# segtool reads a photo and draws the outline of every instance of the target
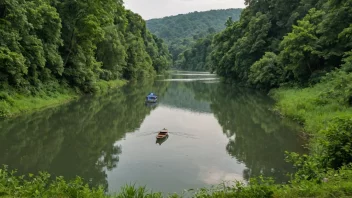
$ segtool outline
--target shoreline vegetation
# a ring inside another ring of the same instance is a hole
[[[34,95],[26,94],[19,92],[14,91],[13,93],[4,92],[0,92],[0,119],[8,118],[12,118],[18,116],[22,114],[34,112],[61,105],[81,97],[84,93],[65,87],[54,88],[53,92],[49,90]],[[117,80],[107,81],[101,80],[96,83],[96,87],[95,94],[101,94],[113,89],[120,88],[128,82],[125,80]]]
[[[146,28],[146,23],[141,16],[125,8],[123,1],[108,0],[103,4],[99,1],[94,2],[81,0],[73,1],[69,0],[57,1],[35,0],[3,0],[0,4],[0,117],[6,117],[65,102],[85,93],[94,93],[105,91],[110,87],[120,85],[123,80],[127,81],[152,77],[169,69],[172,61],[171,56],[165,43]]]
[[[53,197],[70,198],[153,198],[169,197],[172,198],[191,197],[204,198],[231,198],[235,197],[244,198],[283,198],[306,197],[350,197],[352,194],[352,172],[351,167],[345,167],[339,170],[339,174],[344,176],[336,176],[337,171],[330,171],[326,173],[323,181],[319,183],[308,181],[294,181],[289,184],[274,184],[272,180],[263,178],[251,179],[250,185],[246,186],[245,184],[238,182],[233,182],[233,185],[227,185],[223,184],[211,188],[207,188],[186,190],[181,194],[173,193],[166,194],[161,192],[154,192],[147,189],[147,187],[137,187],[134,185],[126,185],[117,193],[111,194],[107,194],[103,187],[93,188],[89,187],[88,183],[79,177],[73,180],[67,181],[62,177],[52,178],[47,172],[41,172],[37,175],[31,174],[24,176],[16,176],[16,171],[9,171],[5,165],[0,171],[0,198],[6,198],[21,197],[25,198],[34,197],[49,198]]]

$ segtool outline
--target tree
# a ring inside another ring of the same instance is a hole
[[[96,82],[102,80],[113,80],[124,77],[129,78],[134,78],[153,75],[157,72],[161,72],[169,68],[170,60],[170,55],[162,40],[150,34],[146,27],[145,21],[138,15],[125,9],[122,1],[108,0],[103,2],[94,0],[90,1],[79,0],[75,1],[65,0],[60,1],[36,0],[2,0],[0,4],[0,64],[0,87],[7,89],[15,88],[27,93],[36,94],[46,90],[54,90],[59,86],[75,87],[77,91],[92,92],[96,90]]]
[[[323,61],[321,57],[320,47],[318,44],[317,24],[321,19],[325,12],[317,11],[316,9],[312,9],[304,18],[303,20],[299,21],[297,26],[293,26],[293,31],[286,36],[284,38],[280,45],[282,50],[280,54],[280,64],[285,65],[286,75],[286,80],[290,80],[290,73],[292,73],[294,80],[301,82],[306,82],[316,69],[320,69],[321,63]]]
[[[271,52],[266,52],[264,56],[259,60],[254,63],[250,69],[249,82],[259,88],[268,89],[279,86],[283,70],[278,63],[277,56],[277,55]]]
[[[165,40],[165,42],[168,46],[169,50],[172,55],[174,66],[179,56],[179,55],[196,43],[197,40],[206,37],[210,34],[213,34],[222,30],[226,27],[225,24],[226,20],[230,17],[235,21],[239,19],[242,9],[228,9],[224,10],[214,10],[203,12],[196,12],[185,14],[181,14],[176,16],[166,17],[159,19],[152,19],[147,21],[147,27],[152,33]],[[183,42],[186,40],[188,42]]]

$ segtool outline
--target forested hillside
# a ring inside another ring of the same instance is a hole
[[[147,21],[147,26],[150,31],[159,37],[165,40],[168,45],[174,61],[176,61],[179,54],[185,50],[198,39],[202,38],[210,34],[221,31],[225,28],[225,22],[231,17],[235,22],[239,19],[242,9],[227,9],[223,10],[214,10],[203,12],[195,12],[187,14],[182,14],[175,16],[166,17],[159,19],[152,19]]]
[[[214,63],[212,69],[222,76],[226,78],[244,82],[258,87],[267,88],[276,87],[283,83],[294,83],[305,84],[317,82],[319,77],[335,68],[342,67],[341,72],[349,72],[351,67],[352,31],[352,0],[346,0],[337,1],[333,0],[318,0],[303,1],[292,0],[290,1],[284,0],[258,1],[246,0],[248,6],[243,12],[240,21],[234,23],[228,27],[221,33],[216,35],[213,41],[213,50],[211,54],[211,60]]]
[[[98,1],[87,1],[79,0],[75,1],[65,0],[61,1],[35,0],[2,0],[0,4],[0,82],[1,90],[7,90],[11,88],[23,88],[34,92],[40,90],[43,86],[65,84],[71,87],[76,87],[85,92],[94,91],[96,82],[100,80],[112,80],[124,78],[130,79],[150,75],[163,71],[169,67],[170,57],[166,46],[163,41],[148,31],[144,20],[138,15],[124,8],[122,1],[107,0],[102,3]]]
[[[17,105],[13,103],[18,99],[25,100],[22,96],[46,96],[59,95],[71,88],[75,88],[76,92],[94,92],[99,90],[99,86],[104,85],[104,81],[110,81],[122,79],[132,79],[150,76],[168,69],[171,63],[171,57],[166,46],[161,39],[152,34],[147,30],[145,21],[138,15],[124,8],[122,1],[108,0],[103,3],[99,1],[67,0],[58,1],[40,0],[1,0],[0,6],[0,116],[10,114],[9,109]]]
[[[174,64],[177,68],[185,70],[196,71],[209,71],[212,66],[212,62],[210,58],[210,53],[211,53],[213,49],[212,45],[212,41],[215,34],[210,34],[205,37],[197,40],[190,46],[183,51],[178,57]]]

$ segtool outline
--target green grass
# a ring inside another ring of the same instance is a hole
[[[307,197],[317,197],[321,198],[340,197],[352,197],[352,172],[351,167],[345,167],[338,171],[330,171],[325,174],[325,181],[320,183],[315,182],[311,181],[301,181],[297,182],[293,181],[292,184],[279,186],[274,190],[274,197],[286,198]]]
[[[119,80],[105,81],[101,80],[96,83],[96,84],[98,88],[97,92],[102,93],[104,93],[111,89],[112,89],[116,88],[121,87],[127,83],[127,81],[125,80]]]
[[[310,156],[300,156],[297,154],[289,154],[288,159],[294,163],[298,170],[290,186],[285,186],[277,191],[278,197],[352,197],[352,166],[343,166],[352,163],[352,74],[337,70],[330,73],[319,83],[313,86],[306,88],[281,88],[272,90],[270,94],[277,102],[275,110],[284,116],[292,118],[300,122],[304,127],[306,133],[310,135],[309,145],[310,151]],[[322,178],[328,178],[328,183],[321,183]],[[333,174],[328,173],[334,170]]]
[[[21,114],[39,110],[46,108],[52,107],[58,105],[68,102],[79,96],[78,94],[71,90],[64,93],[56,92],[49,94],[42,94],[34,96],[17,93],[8,94],[6,93],[0,93],[0,117],[13,117]],[[1,96],[6,96],[2,98]]]
[[[57,84],[54,84],[46,86],[39,90],[35,90],[34,94],[30,94],[24,90],[18,91],[14,90],[2,91],[0,93],[0,117],[4,118],[13,117],[25,113],[27,113],[63,104],[79,97],[81,93],[70,88],[65,87]],[[122,80],[116,80],[112,81],[100,81],[96,83],[95,93],[104,93],[111,89],[120,87],[124,85],[128,81]]]
[[[251,181],[251,185],[247,186],[243,184],[236,182],[231,186],[220,185],[212,188],[205,188],[192,191],[186,191],[182,194],[164,194],[160,192],[153,192],[144,187],[136,187],[133,185],[127,185],[121,188],[119,192],[111,195],[106,194],[102,187],[95,188],[91,188],[79,177],[71,181],[67,181],[62,177],[53,178],[47,173],[41,173],[37,175],[30,174],[26,176],[14,176],[15,172],[11,172],[5,167],[0,170],[0,197],[5,198],[24,197],[22,198],[36,197],[47,198],[51,197],[70,198],[159,198],[163,197],[178,198],[185,197],[208,198],[279,198],[308,197],[352,197],[352,173],[351,169],[342,169],[337,177],[336,171],[327,172],[326,178],[326,182],[319,184],[315,182],[307,181],[285,185],[276,185],[270,180],[260,179]]]
[[[345,102],[345,97],[349,97],[348,92],[341,87],[339,87],[340,81],[335,82],[335,78],[339,78],[341,76],[337,76],[334,78],[329,78],[329,82],[328,80],[311,87],[302,89],[296,88],[281,88],[271,91],[270,95],[277,101],[276,108],[274,108],[283,115],[295,119],[304,125],[305,131],[313,135],[316,134],[321,130],[326,128],[331,120],[335,118],[352,116],[352,107]],[[349,76],[350,80],[348,81],[352,83],[352,79],[350,74]]]

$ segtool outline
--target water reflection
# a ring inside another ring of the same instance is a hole
[[[289,119],[282,119],[270,111],[274,102],[262,93],[254,90],[235,87],[218,83],[207,83],[200,81],[195,82],[170,83],[170,88],[165,94],[164,99],[161,104],[200,113],[213,113],[223,129],[223,133],[228,137],[229,141],[226,147],[228,153],[239,161],[245,164],[247,168],[243,171],[243,176],[247,181],[250,177],[262,175],[275,178],[279,182],[283,182],[288,180],[286,174],[293,171],[292,165],[284,161],[284,155],[285,151],[289,151],[304,152],[301,141],[297,135],[301,127]]]
[[[162,145],[169,137],[170,136],[166,136],[165,138],[160,139],[156,139],[156,144],[159,144],[161,147],[161,143]]]
[[[0,164],[6,164],[13,168],[18,169],[19,173],[35,173],[42,170],[47,171],[55,175],[61,175],[71,179],[77,175],[89,180],[91,185],[95,186],[100,185],[108,186],[106,179],[107,176],[104,170],[110,170],[116,167],[119,160],[119,155],[122,151],[120,146],[114,145],[116,141],[123,138],[127,132],[133,132],[139,127],[145,117],[155,107],[149,108],[144,105],[145,90],[153,90],[162,96],[166,89],[167,83],[140,82],[138,83],[132,83],[120,90],[114,90],[107,95],[86,97],[66,105],[29,115],[19,117],[12,120],[4,120],[0,122]]]
[[[297,124],[289,120],[280,118],[269,110],[273,106],[273,101],[263,95],[262,93],[251,90],[232,87],[221,84],[209,84],[200,88],[195,84],[189,84],[196,93],[198,98],[211,100],[211,109],[222,127],[224,132],[229,139],[229,144],[225,147],[229,154],[245,164],[247,168],[243,172],[243,176],[247,181],[250,177],[262,175],[273,177],[278,181],[285,181],[288,179],[284,174],[293,171],[292,166],[284,161],[284,151],[292,151],[303,152],[300,140],[296,133],[301,129]],[[205,87],[210,91],[204,91]]]
[[[123,88],[101,96],[86,97],[66,105],[10,120],[0,120],[0,164],[6,164],[22,173],[35,173],[41,170],[48,171],[54,175],[61,175],[71,179],[77,175],[89,180],[91,185],[104,185],[107,189],[109,185],[115,192],[123,184],[129,181],[138,181],[143,185],[169,192],[183,188],[201,187],[207,184],[216,184],[223,180],[248,179],[262,174],[273,177],[280,182],[286,180],[285,173],[292,171],[291,165],[284,162],[284,150],[302,152],[300,141],[297,137],[298,126],[290,121],[281,119],[268,110],[272,107],[272,101],[260,92],[232,87],[211,81],[202,81],[206,74],[200,73],[193,77],[186,72],[180,72],[184,78],[191,81],[178,81],[132,82]],[[156,131],[164,127],[170,129],[170,137],[160,142],[155,140]],[[150,92],[156,92],[160,98],[157,104],[145,104],[145,95]],[[181,78],[172,74],[165,79]],[[160,178],[156,179],[155,172]]]
[[[172,82],[170,82],[169,86],[165,94],[161,100],[160,99],[160,104],[171,107],[189,110],[189,111],[203,113],[210,113],[212,112],[210,108],[210,101],[208,100],[200,100],[196,98],[196,94],[194,89],[191,88],[193,87],[189,87],[190,83]],[[197,83],[193,83],[193,84],[197,84],[201,86],[203,86],[204,85],[198,82]]]

